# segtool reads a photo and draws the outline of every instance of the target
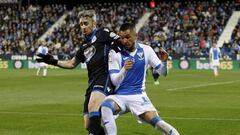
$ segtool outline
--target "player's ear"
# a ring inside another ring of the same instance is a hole
[[[96,25],[96,21],[92,21],[93,27],[96,27],[97,23]]]
[[[135,35],[138,39],[138,35],[140,34],[136,33],[135,34]]]

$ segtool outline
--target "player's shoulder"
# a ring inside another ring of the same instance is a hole
[[[152,48],[150,46],[141,42],[137,42],[137,45],[138,43],[139,47],[144,48],[150,48],[148,47]]]
[[[152,50],[152,47],[143,43],[138,43],[138,45],[141,49],[142,47],[144,51],[148,52]]]
[[[109,34],[110,30],[110,29],[106,27],[101,27],[100,29],[99,27],[97,31],[102,33],[103,32],[108,32]]]
[[[115,33],[108,28],[106,27],[101,27],[103,28],[98,28],[97,33],[99,34],[97,35],[103,36],[108,35],[113,36],[117,35]]]
[[[116,56],[120,56],[122,54],[120,52],[116,52],[116,51],[112,49],[109,51],[109,55]]]
[[[121,57],[121,53],[119,52],[115,52],[112,48],[109,52],[109,59],[113,60],[113,59],[117,60],[115,59],[120,59]]]

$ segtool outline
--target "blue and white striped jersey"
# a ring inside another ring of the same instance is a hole
[[[38,51],[37,49],[37,53],[46,55],[48,52],[48,48],[44,46],[39,46]]]
[[[148,67],[148,63],[149,64],[156,69],[156,71],[160,74],[166,74],[167,70],[166,65],[166,63],[162,63],[155,53],[153,49],[149,46],[140,43],[136,43],[136,47],[137,49],[133,52],[128,52],[124,51],[117,53],[115,51],[111,50],[109,54],[109,69],[110,77],[112,82],[116,87],[115,92],[116,94],[125,95],[141,94],[145,89],[145,81],[146,71]],[[124,68],[124,64],[127,59],[132,59],[134,62],[132,69],[128,70],[127,72]]]
[[[217,47],[211,47],[209,53],[212,57],[210,58],[213,60],[219,60],[219,57],[221,52],[219,48]]]

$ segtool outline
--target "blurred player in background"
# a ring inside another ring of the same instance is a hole
[[[219,75],[220,63],[220,59],[222,59],[221,51],[220,50],[216,43],[213,43],[213,44],[209,51],[209,57],[211,66],[214,72],[214,76],[218,76]]]
[[[121,41],[124,46],[124,50],[118,53],[114,51],[110,51],[109,56],[109,70],[110,76],[112,83],[117,87],[113,92],[114,94],[107,97],[104,101],[102,105],[101,110],[102,117],[106,131],[107,135],[117,135],[117,129],[114,117],[114,115],[122,114],[127,112],[131,112],[138,120],[139,123],[143,121],[148,123],[158,130],[163,132],[167,135],[179,135],[178,131],[173,127],[169,124],[164,121],[160,118],[156,109],[151,102],[148,97],[145,90],[145,82],[146,70],[149,63],[156,71],[160,75],[167,76],[167,62],[168,54],[164,51],[160,52],[161,61],[151,47],[140,43],[136,43],[137,35],[136,30],[134,24],[124,23],[120,28],[119,34],[121,38]]]
[[[116,51],[120,51],[120,42],[118,42],[119,36],[105,28],[101,28],[97,29],[96,26],[96,16],[95,11],[91,10],[86,10],[79,13],[80,21],[81,32],[85,35],[85,40],[83,44],[79,46],[81,48],[77,52],[75,56],[71,60],[63,61],[59,61],[53,58],[53,56],[49,54],[45,55],[40,55],[41,59],[37,59],[38,61],[43,62],[57,66],[62,68],[71,69],[75,68],[78,64],[86,62],[87,66],[88,74],[88,87],[86,91],[84,105],[84,115],[85,127],[88,131],[90,135],[105,135],[104,130],[101,126],[101,118],[99,109],[102,102],[108,94],[108,90],[110,89],[111,85],[108,72],[108,55],[110,48],[114,49]]]
[[[41,46],[39,46],[37,51],[37,55],[41,54],[45,55],[48,54],[48,48],[46,47],[46,43],[43,41],[39,41],[39,45]],[[37,76],[41,75],[40,74],[41,69],[43,69],[43,76],[46,77],[47,73],[47,66],[49,65],[43,62],[39,62],[38,65]]]

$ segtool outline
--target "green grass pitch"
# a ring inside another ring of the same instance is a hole
[[[87,134],[83,127],[82,110],[85,90],[87,86],[87,72],[84,70],[72,70],[56,69],[48,70],[48,74],[47,78],[35,76],[37,70],[6,70],[0,69],[0,135],[83,135]],[[194,70],[183,71],[177,70],[170,70],[169,76],[160,78],[160,86],[153,85],[153,79],[149,73],[146,83],[148,95],[155,106],[159,111],[160,116],[166,121],[173,125],[183,135],[240,135],[240,71],[221,71],[219,77],[214,77],[212,71]],[[137,124],[136,120],[129,114],[120,116],[117,120],[118,130],[118,135],[158,135],[160,133],[147,124]]]

